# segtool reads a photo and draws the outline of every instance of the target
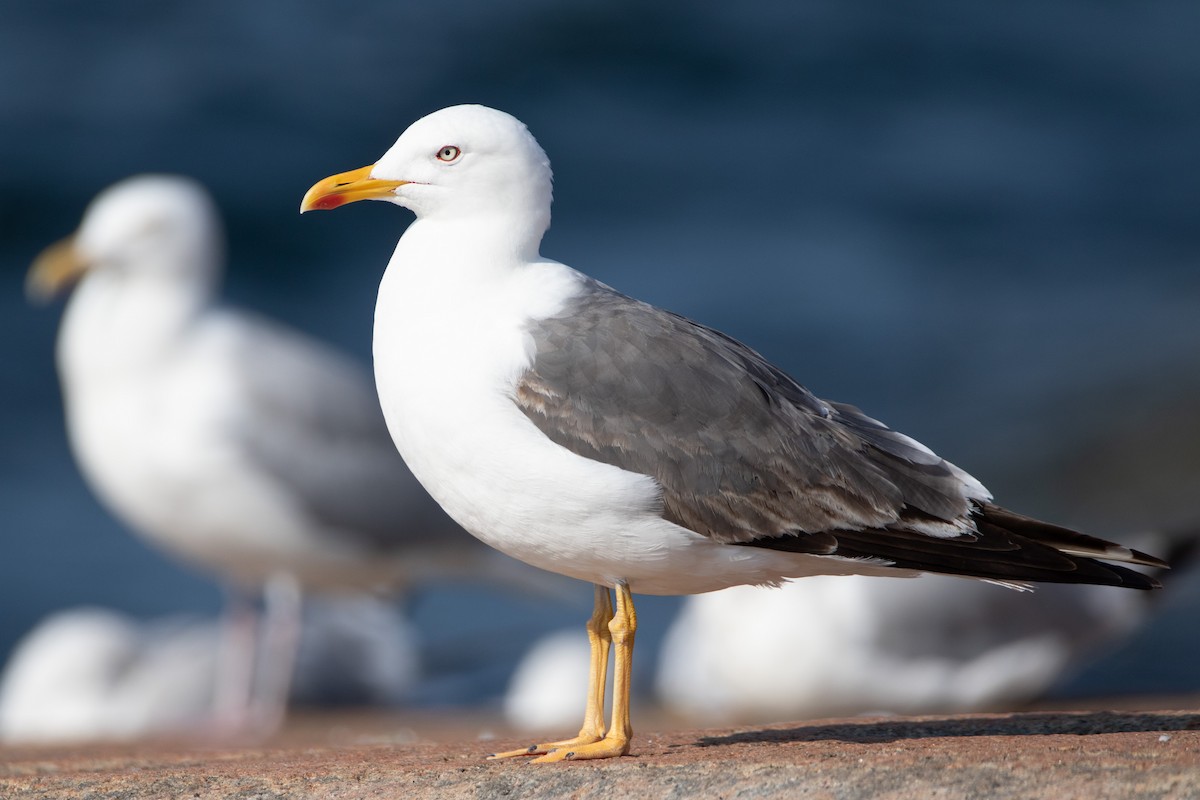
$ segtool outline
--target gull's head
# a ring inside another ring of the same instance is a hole
[[[439,110],[413,123],[375,164],[327,178],[314,185],[306,194],[299,210],[330,209],[355,201],[368,199],[385,200],[410,209],[422,218],[509,217],[518,216],[541,224],[541,232],[548,226],[551,197],[551,172],[548,158],[524,124],[509,114],[479,105],[460,105]]]
[[[102,273],[115,279],[136,280],[151,279],[211,283],[219,272],[221,241],[217,212],[207,192],[197,182],[179,176],[143,175],[123,180],[100,193],[89,206],[76,233],[43,251],[30,270],[25,287],[31,297],[44,300],[68,288],[73,282],[90,273]]]

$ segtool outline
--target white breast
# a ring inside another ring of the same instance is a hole
[[[409,268],[405,236],[381,285],[375,328],[376,375],[384,413],[393,438],[415,475],[452,517],[481,540],[528,563],[562,572],[561,563],[578,563],[589,581],[600,578],[585,568],[612,544],[598,538],[596,528],[626,528],[657,504],[657,490],[651,479],[578,457],[549,441],[526,419],[512,400],[514,383],[530,363],[530,344],[522,328],[528,318],[554,314],[578,286],[579,276],[558,263],[542,262],[517,269],[480,269],[467,279],[420,259],[418,268]]]

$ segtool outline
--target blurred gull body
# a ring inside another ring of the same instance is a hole
[[[213,628],[176,621],[143,627],[123,615],[96,607],[59,612],[46,618],[17,644],[0,679],[0,740],[9,743],[45,743],[102,739],[125,740],[153,733],[185,732],[206,714],[212,703],[216,632]]]
[[[815,577],[770,590],[739,587],[689,598],[665,639],[658,667],[657,694],[668,710],[703,724],[811,718],[886,712],[905,714],[956,713],[1000,709],[1037,698],[1067,672],[1132,630],[1152,609],[1147,597],[1102,586],[1041,585],[1031,594],[998,591],[995,587],[947,576],[928,575],[917,581]]]
[[[392,446],[367,370],[336,351],[266,319],[214,303],[223,261],[218,216],[206,192],[191,180],[169,176],[136,176],[107,189],[92,202],[76,235],[44,252],[29,274],[30,293],[46,296],[79,279],[61,323],[57,355],[72,449],[91,487],[117,516],[152,544],[219,577],[231,594],[231,612],[216,705],[227,722],[273,728],[281,716],[295,650],[300,587],[402,588],[420,582],[479,575],[496,584],[522,584],[532,572],[480,546],[456,526],[418,484]],[[257,636],[249,598],[265,587],[267,621],[263,647],[269,672],[254,665]]]
[[[503,710],[508,723],[519,730],[543,732],[571,724],[584,712],[579,697],[579,687],[587,683],[589,672],[590,658],[588,642],[579,637],[576,629],[566,629],[548,633],[532,645],[522,658],[511,678],[503,702]]]
[[[140,622],[114,611],[96,608],[62,610],[46,618],[20,640],[0,677],[0,742],[27,744],[103,740],[131,740],[153,735],[187,735],[203,724],[211,708],[218,667],[216,656],[220,630],[215,621],[177,617]],[[317,598],[306,605],[291,699],[303,705],[395,704],[406,699],[419,678],[418,651],[413,628],[397,604],[365,596]]]

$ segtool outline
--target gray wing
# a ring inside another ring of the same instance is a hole
[[[444,545],[473,542],[423,489],[398,454],[385,425],[374,388],[367,371],[357,363],[321,343],[259,317],[230,310],[223,321],[237,331],[232,346],[233,384],[242,395],[246,412],[233,422],[240,445],[248,458],[303,507],[315,528],[333,530],[342,541],[353,541],[370,550],[388,551],[418,543]]]
[[[514,401],[548,438],[582,456],[653,477],[661,487],[664,518],[720,542],[823,555],[883,559],[898,567],[1010,580],[1146,582],[1141,574],[1094,562],[1079,555],[1162,563],[1134,551],[1016,515],[989,504],[987,492],[975,479],[910,438],[893,431],[851,406],[822,401],[751,349],[718,332],[591,282],[561,315],[530,323],[528,331],[536,348],[533,364],[518,384]]]
[[[652,476],[663,486],[666,517],[723,543],[744,542],[762,537],[889,525],[899,521],[907,508],[947,522],[964,517],[970,510],[963,473],[915,443],[848,406],[823,402],[750,349],[716,331],[593,284],[579,302],[562,315],[534,323],[529,330],[536,346],[536,359],[518,387],[517,402],[548,437],[582,455]]]

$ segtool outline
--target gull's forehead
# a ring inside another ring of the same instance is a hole
[[[397,179],[415,183],[452,183],[460,187],[486,185],[494,189],[497,184],[526,185],[539,194],[533,202],[549,205],[551,176],[549,159],[524,124],[507,113],[479,105],[461,105],[442,109],[412,123],[389,150],[377,161],[371,171],[372,177]],[[451,172],[442,172],[435,159],[436,154],[445,146],[459,147],[463,152],[462,167]],[[511,202],[512,198],[507,195],[499,202]]]
[[[193,212],[206,205],[204,192],[190,180],[165,176],[147,176],[130,179],[117,184],[99,195],[90,208],[88,214],[113,219],[125,217],[157,216],[164,217]]]
[[[416,121],[402,134],[394,149],[406,152],[417,151],[421,152],[446,145],[453,145],[480,151],[492,151],[510,149],[525,149],[532,139],[525,127],[519,120],[504,112],[478,105],[461,105],[442,109]]]
[[[139,176],[114,185],[97,197],[86,212],[79,232],[81,240],[99,246],[114,243],[140,232],[151,226],[179,222],[185,224],[201,224],[213,214],[207,195],[198,185],[188,179],[169,176]]]

